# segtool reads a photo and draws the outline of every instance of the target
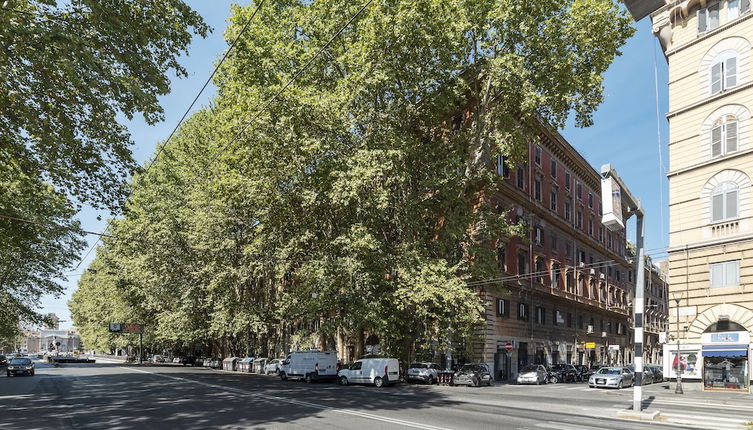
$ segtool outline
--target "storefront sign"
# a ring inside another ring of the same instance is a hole
[[[714,344],[750,344],[750,334],[746,331],[739,331],[733,332],[728,332],[703,333],[701,336],[701,341],[703,345]]]
[[[586,345],[586,349],[595,349],[596,347],[596,346],[595,342],[586,342],[585,347]]]
[[[739,342],[739,333],[711,333],[711,341],[714,342],[735,343]]]

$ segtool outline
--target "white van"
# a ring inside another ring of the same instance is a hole
[[[302,379],[307,382],[311,382],[315,380],[335,380],[337,377],[337,353],[334,351],[319,351],[313,350],[309,351],[296,351],[289,353],[278,369],[281,380],[286,380],[290,378]]]
[[[399,363],[398,359],[392,358],[365,358],[355,362],[350,365],[345,367],[338,372],[339,381],[341,385],[347,385],[351,383],[370,384],[380,387],[396,383],[399,379]]]

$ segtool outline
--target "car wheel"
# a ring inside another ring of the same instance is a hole
[[[341,376],[339,380],[340,385],[341,385],[345,386],[349,384],[347,377],[343,376]]]
[[[474,378],[470,381],[472,382],[472,386],[477,387],[480,385],[480,380],[478,378]]]
[[[35,375],[35,371],[33,369],[30,373],[30,376],[34,376]]]
[[[286,372],[281,372],[279,376],[282,381],[286,381],[288,379],[286,374],[284,373]]]
[[[378,388],[380,388],[384,386],[384,382],[382,378],[380,377],[376,377],[374,380],[374,385]]]
[[[428,385],[433,385],[435,382],[434,377],[430,375],[428,381],[427,380]]]
[[[617,388],[618,389],[622,389],[623,387],[623,382],[621,381],[619,381]]]
[[[491,378],[488,381],[487,386],[491,387],[493,384],[493,382]]]
[[[305,382],[310,384],[313,381],[310,373],[309,373],[307,374],[306,374],[305,378]]]
[[[558,382],[558,378],[556,376],[552,376],[549,378],[549,382],[552,383],[556,383]]]

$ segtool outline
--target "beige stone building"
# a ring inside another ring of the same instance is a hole
[[[753,210],[751,204],[751,177],[753,173],[753,134],[750,127],[753,104],[753,73],[751,61],[751,42],[753,38],[753,17],[750,0],[668,0],[650,13],[654,31],[660,42],[668,63],[669,109],[667,116],[669,123],[669,249],[668,276],[670,300],[670,343],[664,346],[665,376],[674,377],[678,360],[685,381],[708,390],[749,390],[751,338],[753,331]],[[635,16],[638,7],[630,4],[639,2],[626,2]],[[678,342],[681,353],[676,357]]]

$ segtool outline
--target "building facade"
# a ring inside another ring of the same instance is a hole
[[[669,295],[666,272],[662,267],[664,262],[654,263],[650,257],[646,257],[645,267],[644,312],[644,330],[645,338],[644,363],[659,365],[663,363],[663,346],[666,342],[666,334],[669,329],[668,315],[669,309],[668,299]]]
[[[753,172],[753,136],[750,132],[750,110],[753,105],[753,77],[750,58],[753,23],[750,0],[671,0],[650,14],[654,31],[660,42],[668,63],[669,107],[669,228],[668,269],[671,341],[664,349],[665,376],[674,377],[678,366],[686,379],[708,390],[750,390],[750,339],[753,328],[753,210],[751,204],[751,176]]]
[[[501,156],[496,159],[496,172],[499,178],[497,191],[493,198],[499,213],[507,213],[510,222],[524,221],[528,227],[527,237],[510,237],[496,244],[500,280],[485,286],[483,293],[487,304],[486,317],[487,324],[478,355],[493,368],[495,380],[508,380],[516,377],[519,369],[528,364],[566,363],[592,365],[603,364],[624,364],[632,362],[632,322],[630,308],[634,294],[633,267],[626,257],[625,230],[611,231],[601,223],[601,176],[559,133],[542,127],[540,143],[528,145],[528,162],[516,168],[510,168]]]

